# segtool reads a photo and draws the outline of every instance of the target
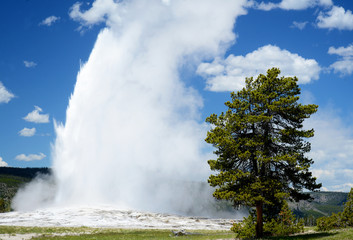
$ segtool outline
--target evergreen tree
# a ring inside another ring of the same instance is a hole
[[[276,68],[267,70],[267,75],[259,75],[257,79],[246,78],[246,86],[240,91],[231,93],[231,100],[225,103],[229,110],[219,115],[212,114],[205,121],[211,124],[212,128],[207,134],[206,142],[212,144],[216,149],[217,160],[208,160],[211,170],[218,172],[208,178],[211,186],[215,187],[214,197],[218,199],[226,199],[232,201],[234,206],[243,205],[256,207],[256,237],[263,237],[263,215],[264,205],[272,206],[282,202],[285,197],[296,201],[309,199],[310,195],[301,190],[306,189],[313,191],[321,187],[308,169],[313,162],[305,154],[310,151],[310,143],[305,140],[314,135],[314,130],[303,130],[303,121],[317,111],[318,106],[312,104],[308,105],[303,105],[298,102],[300,93],[296,77],[278,77],[280,70]]]
[[[347,226],[353,227],[353,188],[351,188],[350,193],[349,191],[347,202],[345,204],[344,209],[342,213],[342,217],[344,222],[345,222]]]

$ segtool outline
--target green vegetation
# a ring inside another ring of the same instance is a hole
[[[211,170],[218,172],[208,178],[211,186],[216,187],[214,198],[230,200],[235,206],[244,205],[256,208],[256,237],[263,237],[263,221],[269,222],[278,215],[284,199],[292,199],[296,201],[309,199],[310,195],[301,190],[306,189],[314,191],[320,188],[322,184],[317,184],[309,169],[313,161],[307,157],[306,153],[310,151],[310,144],[306,139],[314,136],[314,130],[303,130],[303,121],[317,111],[318,106],[312,104],[304,105],[299,103],[300,88],[297,84],[298,79],[290,77],[278,77],[281,71],[275,67],[267,71],[267,75],[260,74],[257,79],[247,78],[245,87],[240,91],[231,93],[232,100],[225,103],[228,108],[227,112],[219,115],[213,114],[205,120],[213,126],[205,140],[216,148],[217,160],[208,160]]]
[[[45,234],[51,234],[56,233],[61,234],[65,233],[68,234],[73,233],[71,234],[84,233],[93,233],[99,229],[84,227],[30,227],[10,226],[0,226],[0,234],[26,234],[30,233]]]
[[[309,194],[313,200],[309,202],[310,201],[299,201],[298,203],[290,202],[289,203],[290,208],[292,209],[297,218],[303,219],[306,226],[316,226],[316,219],[321,217],[328,216],[334,213],[342,212],[344,208],[344,203],[347,201],[348,193],[338,192],[313,192]]]
[[[304,222],[302,218],[298,223],[295,218],[292,212],[289,208],[287,203],[285,201],[282,206],[281,210],[277,217],[273,218],[269,221],[264,224],[264,236],[285,236],[297,233],[304,232]],[[233,231],[236,233],[238,238],[243,238],[247,239],[256,237],[256,222],[255,213],[253,212],[246,218],[244,218],[244,221],[240,223],[234,223],[231,229]]]
[[[0,174],[0,182],[7,185],[9,187],[13,187],[17,188],[21,185],[29,180],[29,178],[20,177],[12,175],[6,175]]]
[[[51,172],[52,171],[48,168],[24,168],[6,167],[0,167],[0,175],[7,175],[16,176],[28,179],[32,179],[35,177],[39,174],[50,174]]]
[[[172,239],[174,238],[199,240],[214,239],[230,239],[235,237],[235,234],[229,231],[208,231],[204,230],[192,231],[187,231],[186,236],[174,236],[171,230],[155,230],[133,229],[124,229],[94,228],[87,228],[83,227],[79,228],[62,228],[58,227],[52,228],[41,228],[37,227],[33,228],[29,227],[16,227],[0,226],[0,234],[25,234],[34,233],[38,235],[31,239],[68,239],[72,240],[87,239],[100,239],[104,240],[117,239],[126,239],[130,240],[137,239]]]
[[[326,217],[322,217],[318,219],[317,220],[317,227],[319,231],[328,231],[332,229],[336,229],[349,227],[353,227],[353,188],[351,188],[351,190],[348,196],[347,202],[345,203],[344,208],[342,212],[335,213],[330,216]]]
[[[170,230],[154,230],[132,229],[116,229],[102,228],[104,229],[82,227],[76,228],[52,227],[48,228],[30,227],[16,227],[0,226],[0,234],[8,234],[12,235],[17,234],[37,234],[31,239],[51,239],[55,240],[56,239],[60,240],[64,239],[68,240],[95,239],[111,240],[116,239],[124,239],[129,240],[142,239],[156,239],[160,240],[181,239],[197,240],[216,239],[225,239],[230,240],[236,238],[235,234],[228,231],[207,231],[203,230],[199,231],[189,231],[194,234],[182,236],[174,236]],[[306,229],[306,232],[298,235],[283,237],[268,237],[263,239],[274,240],[349,240],[353,239],[353,228],[347,228],[349,229],[336,230],[328,232],[313,232],[312,229]]]
[[[17,176],[0,174],[0,212],[7,212],[11,210],[11,204],[10,204],[12,199],[21,185],[29,181],[30,179],[22,177]]]
[[[317,233],[317,232],[301,234],[299,235],[290,236],[282,237],[274,237],[268,238],[266,239],[277,240],[349,240],[353,239],[353,229],[344,229],[346,230],[341,230],[326,232]]]

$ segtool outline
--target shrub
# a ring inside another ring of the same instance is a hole
[[[292,212],[289,208],[287,202],[284,202],[280,212],[278,216],[272,219],[264,224],[264,231],[265,235],[270,236],[285,236],[296,233],[304,231],[304,222],[305,221],[301,220],[297,222]],[[255,213],[253,211],[248,217],[244,219],[242,223],[234,223],[231,229],[233,231],[236,233],[238,238],[244,238],[246,239],[255,237],[256,229]]]
[[[345,204],[344,209],[342,213],[342,219],[346,224],[348,226],[353,227],[353,189],[352,187],[348,196],[347,202]]]
[[[333,229],[344,228],[348,226],[351,227],[353,226],[353,188],[351,188],[347,201],[345,204],[343,212],[340,212],[336,214],[334,212],[331,216],[318,218],[316,223],[318,231],[328,231]]]
[[[288,204],[284,202],[278,217],[275,219],[273,219],[269,222],[264,225],[264,229],[265,233],[268,233],[268,235],[275,236],[285,236],[296,233],[305,231],[304,230],[304,220],[299,220],[301,221],[297,222],[293,214],[293,212],[289,209]]]
[[[336,213],[338,214],[333,213],[331,216],[318,218],[316,222],[318,232],[319,231],[328,231],[333,229],[337,229],[342,227],[345,225],[342,221],[342,213]]]
[[[256,234],[256,224],[255,213],[253,212],[251,212],[249,216],[246,218],[245,216],[242,223],[234,223],[232,228],[231,229],[232,231],[236,233],[238,238],[244,239],[255,238]]]
[[[0,198],[0,213],[9,212],[11,210],[10,205],[10,204],[9,200],[8,200],[4,198]]]

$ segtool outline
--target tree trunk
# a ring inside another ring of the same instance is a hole
[[[256,203],[257,220],[256,223],[256,238],[262,238],[263,236],[263,202],[261,201]]]

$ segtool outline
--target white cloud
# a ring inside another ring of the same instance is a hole
[[[230,91],[239,90],[244,86],[246,77],[255,77],[262,73],[265,74],[269,68],[276,67],[280,68],[282,76],[297,76],[300,83],[304,84],[312,81],[318,79],[321,69],[317,62],[313,59],[306,59],[296,54],[272,45],[266,45],[244,56],[238,56],[230,55],[225,59],[216,58],[212,63],[201,63],[196,72],[207,79],[207,89],[214,91]]]
[[[351,11],[349,10],[346,11],[343,7],[333,6],[332,9],[325,13],[324,12],[320,12],[317,18],[317,25],[319,28],[323,28],[345,30],[353,30],[353,15]]]
[[[34,136],[36,132],[36,128],[26,128],[22,129],[20,132],[19,130],[19,135],[22,136],[26,137],[30,137]]]
[[[332,186],[332,190],[334,191],[343,192],[349,192],[352,187],[353,189],[353,182],[349,183],[347,183],[338,185]]]
[[[8,165],[5,161],[4,162],[2,157],[0,157],[0,167],[7,167]]]
[[[318,4],[318,2],[317,1],[307,0],[283,0],[279,3],[279,7],[282,9],[289,10],[301,10],[306,9],[310,7],[312,7]]]
[[[318,2],[320,6],[324,6],[328,7],[333,5],[333,4],[332,0],[319,0]]]
[[[260,3],[254,6],[256,7],[256,8],[260,10],[269,11],[273,9],[278,8],[278,4],[270,2],[268,3],[260,2],[262,3]]]
[[[290,26],[293,28],[297,28],[301,30],[303,30],[306,26],[308,22],[307,21],[303,22],[299,22],[293,21],[292,25]]]
[[[308,156],[312,158],[315,162],[312,168],[313,175],[318,178],[318,182],[322,182],[324,187],[328,190],[335,191],[349,191],[348,185],[352,183],[353,167],[352,168],[353,150],[353,129],[345,124],[338,115],[338,112],[330,108],[319,108],[318,112],[305,122],[305,128],[307,129],[314,128],[315,132],[315,136],[310,141],[312,145],[312,149]]]
[[[312,170],[313,176],[314,176],[319,179],[326,179],[330,180],[335,179],[335,172],[331,170],[327,169],[314,169]]]
[[[24,63],[25,67],[30,68],[32,68],[36,66],[38,64],[32,61],[26,61],[25,59]]]
[[[338,55],[342,57],[353,57],[353,44],[352,44],[347,47],[342,47],[336,48],[334,47],[330,47],[328,51],[329,54],[334,54]]]
[[[89,26],[106,21],[108,26],[109,24],[110,26],[110,21],[115,21],[115,20],[119,21],[119,16],[117,13],[117,9],[119,4],[113,0],[97,0],[93,2],[92,7],[88,10],[84,12],[82,12],[80,8],[81,8],[82,3],[75,3],[71,8],[69,14],[70,16],[73,20],[81,22],[82,25]]]
[[[50,26],[57,21],[60,20],[60,17],[52,16],[50,16],[48,17],[41,22],[40,21],[39,25],[43,25]]]
[[[16,156],[15,159],[19,161],[36,161],[34,160],[38,161],[43,159],[47,156],[45,154],[41,153],[37,154],[28,154],[30,155],[21,154]]]
[[[49,114],[41,114],[39,113],[43,111],[42,110],[40,107],[36,106],[35,105],[35,110],[34,110],[26,115],[23,119],[29,122],[40,123],[48,123],[49,121]]]
[[[341,75],[349,75],[353,73],[353,44],[350,45],[346,47],[344,47],[334,48],[336,47],[330,47],[328,51],[329,54],[334,54],[339,56],[340,58],[339,60],[330,65],[330,68],[334,70],[335,73],[341,73]]]
[[[14,99],[14,95],[6,89],[4,85],[3,85],[1,81],[0,84],[0,104],[3,103],[8,103],[13,97]]]
[[[342,59],[344,60],[339,60],[334,63],[330,65],[330,68],[334,69],[335,74],[336,73],[338,72],[342,74],[342,76],[344,75],[348,75],[352,74],[353,70],[353,59]]]
[[[275,3],[271,2],[266,3],[262,2],[255,7],[258,9],[268,11],[278,8],[286,10],[303,10],[311,7],[320,6],[327,7],[333,5],[332,0],[283,0],[279,3]]]

